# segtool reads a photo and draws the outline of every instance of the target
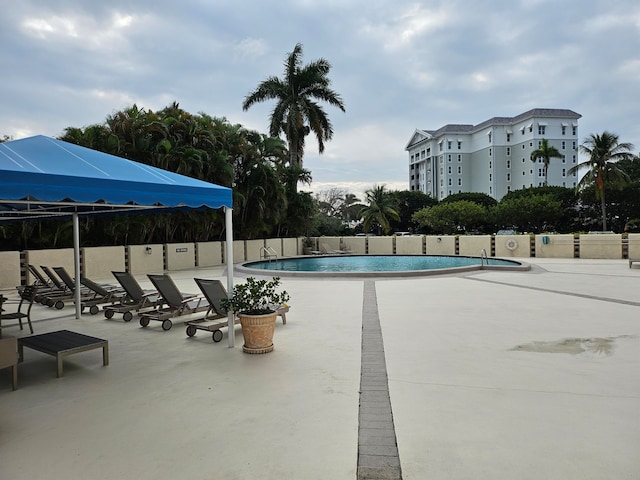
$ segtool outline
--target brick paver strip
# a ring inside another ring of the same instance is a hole
[[[377,305],[377,300],[374,281],[368,280],[364,282],[360,397],[358,444],[358,461],[357,476],[358,480],[401,480],[402,476],[389,393],[384,347]]]

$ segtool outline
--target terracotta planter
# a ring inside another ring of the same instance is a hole
[[[274,349],[273,338],[276,320],[276,312],[262,315],[255,315],[239,314],[244,340],[243,351],[252,354],[259,354],[271,352]]]

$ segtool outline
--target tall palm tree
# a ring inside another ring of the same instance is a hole
[[[530,157],[531,161],[535,163],[538,159],[542,159],[544,167],[544,186],[547,186],[548,182],[548,169],[551,158],[562,158],[562,154],[558,151],[556,147],[549,145],[548,140],[543,138],[539,147],[539,148],[531,152],[531,156]]]
[[[390,230],[390,218],[397,221],[400,219],[398,213],[394,207],[394,203],[393,198],[386,189],[385,185],[376,185],[365,192],[365,198],[369,205],[361,209],[358,216],[363,219],[363,231],[368,232],[374,222],[378,223],[386,235]]]
[[[324,142],[333,139],[333,128],[326,113],[317,101],[322,101],[338,108],[344,112],[345,108],[341,96],[329,87],[331,82],[328,76],[331,66],[325,58],[317,59],[306,65],[302,66],[302,46],[299,42],[285,60],[284,79],[272,76],[261,82],[256,89],[246,96],[242,106],[245,111],[256,103],[274,99],[278,101],[271,114],[269,132],[270,136],[277,137],[283,132],[288,144],[291,167],[302,167],[302,162],[306,136],[312,132],[318,140],[319,153],[323,153],[325,148]]]
[[[589,156],[587,160],[572,167],[568,170],[569,174],[577,173],[581,168],[588,168],[587,172],[579,181],[576,187],[577,190],[594,183],[596,188],[596,195],[601,200],[602,223],[603,232],[607,230],[605,195],[605,187],[608,182],[622,187],[628,180],[628,175],[616,164],[620,160],[632,158],[630,151],[634,148],[631,143],[619,143],[619,136],[606,130],[602,134],[590,134],[579,147],[581,152]]]

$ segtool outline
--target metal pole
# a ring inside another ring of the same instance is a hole
[[[233,208],[225,207],[225,224],[226,234],[225,251],[227,271],[227,289],[228,295],[232,295],[234,282],[233,277],[233,232],[232,209]],[[235,344],[235,331],[234,312],[228,312],[228,347],[233,348]]]
[[[75,284],[75,293],[74,291],[75,301],[76,319],[80,319],[81,315],[81,304],[80,261],[80,251],[79,228],[79,218],[76,211],[73,215],[73,230],[74,252],[74,262]]]

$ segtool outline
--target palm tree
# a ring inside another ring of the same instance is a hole
[[[357,217],[363,218],[363,231],[368,232],[374,222],[377,222],[383,230],[386,235],[390,230],[390,219],[399,221],[399,215],[394,206],[393,198],[386,189],[385,185],[375,186],[365,192],[365,198],[369,205],[361,209]]]
[[[298,43],[285,61],[284,78],[272,76],[260,83],[257,88],[246,96],[242,106],[245,111],[256,103],[276,99],[277,103],[270,116],[269,134],[276,138],[283,132],[288,144],[291,167],[302,167],[306,134],[313,132],[317,139],[319,147],[319,153],[323,153],[325,148],[324,142],[333,138],[333,127],[323,108],[316,101],[322,101],[337,107],[344,112],[344,104],[339,94],[329,88],[330,82],[328,76],[331,66],[329,62],[323,58],[317,59],[306,65],[302,66],[302,45]]]
[[[540,145],[536,150],[532,151],[530,157],[531,161],[535,163],[539,159],[543,159],[544,169],[544,186],[547,186],[548,182],[548,169],[551,158],[562,158],[562,154],[558,151],[556,147],[549,145],[548,140],[543,138]]]
[[[613,183],[617,182],[618,186],[624,185],[628,180],[628,175],[616,164],[620,160],[632,158],[630,151],[634,146],[630,143],[620,143],[618,135],[605,131],[601,134],[590,134],[579,147],[581,152],[589,156],[587,160],[572,167],[568,170],[569,174],[577,173],[581,168],[588,168],[587,173],[577,182],[576,191],[594,182],[596,189],[596,196],[601,200],[602,224],[603,231],[607,230],[605,195],[605,186],[608,182]]]

